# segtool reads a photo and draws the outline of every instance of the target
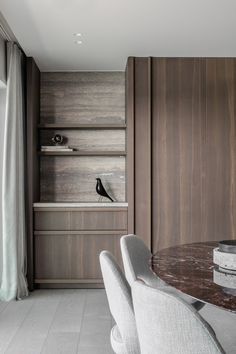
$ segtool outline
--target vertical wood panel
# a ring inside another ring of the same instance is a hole
[[[127,199],[129,207],[128,208],[128,233],[133,235],[134,231],[134,58],[130,57],[128,60],[126,70],[126,110],[127,132],[127,143],[126,141],[127,149],[126,167],[127,175]]]
[[[27,58],[26,69],[26,136],[27,142],[26,146],[27,168],[26,180],[27,180],[26,189],[27,193],[26,206],[27,221],[26,225],[27,231],[27,277],[29,289],[33,291],[34,283],[34,264],[33,225],[33,203],[39,200],[39,165],[37,152],[38,136],[37,126],[39,122],[40,102],[40,72],[33,58]]]
[[[235,59],[174,58],[164,59],[154,58],[152,68],[152,175],[153,179],[152,192],[152,243],[154,252],[158,249],[178,244],[199,241],[226,239],[235,237],[235,148]]]
[[[152,125],[153,129],[152,150],[153,192],[152,197],[153,246],[154,250],[183,242],[190,242],[194,240],[192,233],[198,232],[199,218],[197,224],[191,218],[194,207],[194,216],[199,215],[201,202],[199,190],[201,183],[201,178],[198,166],[201,147],[200,134],[201,123],[204,118],[204,99],[202,95],[202,59],[155,59],[153,61],[152,84]],[[195,231],[191,230],[194,225]]]
[[[216,240],[235,237],[235,191],[234,187],[236,174],[235,176],[235,108],[235,59],[206,59],[206,136],[207,140],[206,147],[206,155],[209,159],[206,163],[206,189],[207,193],[206,206],[207,225],[206,232],[210,240]]]
[[[134,79],[135,86],[134,87],[135,91],[134,96],[135,96],[134,109],[135,114],[134,133],[135,140],[134,145],[135,156],[134,157],[134,187],[135,201],[134,205],[135,225],[135,233],[143,239],[150,248],[151,232],[151,103],[150,99],[151,91],[151,58],[135,58]]]

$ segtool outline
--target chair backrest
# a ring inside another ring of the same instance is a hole
[[[103,251],[100,255],[100,262],[104,283],[109,305],[111,313],[117,325],[123,342],[127,348],[127,352],[136,354],[140,353],[138,338],[135,320],[132,300],[130,287],[125,277],[120,268],[116,262],[112,254],[107,251]]]
[[[140,282],[136,281],[132,287],[132,291],[134,308],[141,353],[150,354],[158,353],[165,354],[175,353],[188,354],[222,354],[224,351],[214,335],[210,331],[206,322],[197,312],[193,307],[188,305],[180,298],[166,292],[147,286]]]
[[[120,241],[122,257],[126,278],[132,287],[132,283],[138,279],[141,279],[149,285],[152,285],[152,282],[156,282],[156,278],[151,272],[149,263],[152,255],[151,253],[145,244],[140,238],[135,235],[126,235],[121,237]]]

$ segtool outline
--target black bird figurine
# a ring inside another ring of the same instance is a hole
[[[100,178],[96,178],[97,182],[96,187],[96,191],[100,196],[108,198],[112,201],[110,202],[114,202],[112,198],[109,196],[104,187]]]

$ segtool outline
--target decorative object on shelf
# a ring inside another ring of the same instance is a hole
[[[100,178],[96,178],[97,182],[96,187],[96,191],[101,197],[105,197],[111,200],[111,202],[114,202],[114,200],[109,196],[104,187]]]
[[[52,142],[56,145],[61,145],[63,143],[64,139],[62,135],[58,134],[57,134],[52,138]]]
[[[51,139],[54,144],[55,145],[41,146],[41,151],[44,152],[71,152],[75,150],[67,145],[62,145],[62,144],[65,140],[63,136],[59,134],[57,134]]]

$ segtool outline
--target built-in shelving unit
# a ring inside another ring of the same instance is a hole
[[[31,272],[29,280],[31,289],[35,286],[45,288],[103,287],[99,263],[99,254],[102,250],[106,249],[113,253],[117,260],[121,262],[120,247],[120,237],[128,232],[128,205],[126,201],[126,134],[124,73],[41,73],[41,85],[36,87],[32,81],[32,89],[28,91],[28,101],[35,110],[28,143],[29,149],[33,146],[34,155],[31,160],[35,165],[34,170],[38,177],[33,179],[35,194],[30,201],[33,212],[29,241],[29,268]],[[52,139],[57,133],[63,136],[63,144],[74,151],[41,151],[41,146],[52,146]],[[96,177],[100,177],[107,191],[115,201],[114,203],[104,199],[100,200],[96,190]],[[33,77],[29,71],[29,78]],[[34,100],[31,96],[34,91]]]
[[[126,147],[125,139],[126,133],[126,123],[114,123],[108,124],[94,123],[82,124],[65,122],[67,123],[48,123],[38,124],[39,148],[38,154],[40,165],[40,201],[45,202],[90,202],[97,201],[97,196],[95,190],[96,177],[101,177],[106,186],[110,188],[110,192],[115,200],[122,201],[126,201],[126,191],[122,182],[125,178],[125,169]],[[61,134],[64,138],[64,145],[68,146],[74,151],[61,151],[57,150],[51,151],[40,151],[40,146],[48,146],[52,145],[52,137],[56,134]]]

